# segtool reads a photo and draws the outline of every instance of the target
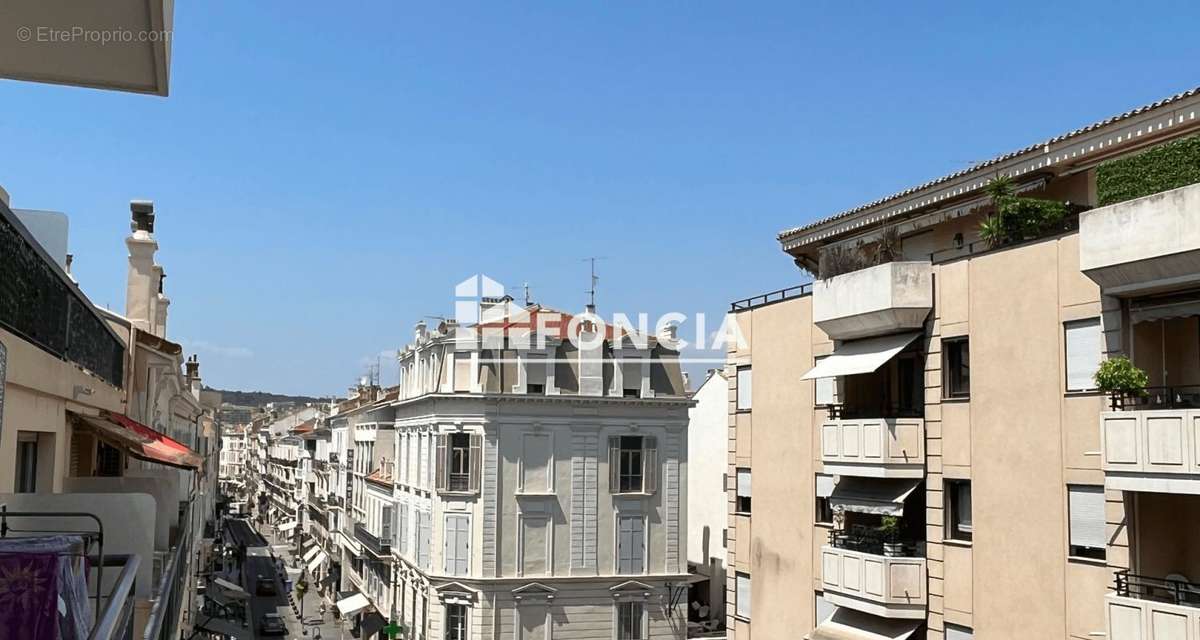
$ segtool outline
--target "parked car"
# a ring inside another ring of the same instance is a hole
[[[287,635],[287,630],[282,617],[277,613],[266,613],[260,617],[258,628],[259,635]]]
[[[260,596],[270,596],[277,595],[278,593],[277,587],[274,579],[260,574],[256,577],[255,593]]]

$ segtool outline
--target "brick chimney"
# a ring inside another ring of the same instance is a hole
[[[158,245],[153,235],[154,221],[154,206],[152,201],[135,200],[130,202],[131,218],[131,234],[126,240],[128,251],[128,266],[125,316],[141,331],[151,332],[157,320],[155,307],[161,282],[161,269],[156,267],[154,260]]]

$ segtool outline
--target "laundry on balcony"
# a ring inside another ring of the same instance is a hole
[[[139,423],[123,415],[109,411],[101,411],[98,416],[93,416],[74,414],[78,421],[95,430],[100,437],[123,449],[130,455],[136,458],[188,470],[201,469],[205,461],[201,456],[183,444],[145,425]]]
[[[903,515],[905,501],[921,482],[922,478],[900,479],[866,478],[851,476],[842,476],[834,486],[829,501],[834,508],[840,507],[846,511],[860,513],[899,516]]]
[[[904,640],[912,636],[923,621],[916,620],[889,619],[842,607],[838,609],[830,618],[823,622],[808,636],[808,640]]]
[[[0,539],[0,637],[33,640],[83,640],[92,632],[93,619],[88,593],[87,572],[88,540],[81,536],[55,535]]]
[[[835,350],[833,354],[824,358],[801,378],[803,380],[861,374],[874,372],[898,354],[922,333],[910,332],[842,342]]]

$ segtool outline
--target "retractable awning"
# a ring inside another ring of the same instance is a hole
[[[344,616],[353,614],[367,607],[370,603],[366,596],[359,592],[356,592],[350,596],[338,601],[336,605],[340,614]]]
[[[1200,315],[1200,294],[1191,293],[1183,295],[1136,300],[1130,303],[1130,324],[1187,317]]]
[[[802,380],[860,374],[873,372],[896,355],[921,334],[920,332],[910,332],[844,342],[836,348],[833,354],[824,358],[801,378]]]
[[[321,551],[308,563],[307,568],[310,573],[315,571],[328,557],[325,552]]]
[[[214,578],[213,583],[223,591],[227,596],[235,599],[244,600],[249,598],[249,594],[239,586],[221,578]]]
[[[277,531],[283,533],[289,532],[298,526],[298,521],[290,521],[283,524],[277,526]]]
[[[910,637],[924,621],[917,620],[889,619],[845,608],[839,608],[829,619],[819,625],[809,636],[809,640],[904,640]]]
[[[319,546],[315,545],[305,553],[303,557],[303,561],[306,562],[310,561],[315,555],[321,551]]]
[[[901,479],[867,478],[848,476],[842,476],[836,484],[829,499],[832,506],[841,507],[847,511],[862,513],[898,516],[903,515],[904,500],[919,486],[921,479]]]
[[[135,458],[188,470],[196,470],[202,468],[204,460],[201,456],[183,444],[145,425],[139,423],[123,415],[109,411],[101,411],[99,416],[78,415],[79,419],[105,439],[120,447]]]

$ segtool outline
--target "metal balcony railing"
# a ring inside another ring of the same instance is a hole
[[[921,557],[918,553],[917,542],[897,539],[894,541],[882,532],[868,527],[857,526],[847,530],[830,530],[828,536],[830,546],[836,548],[883,556],[888,555],[895,557]],[[893,553],[885,553],[884,544],[897,544]]]
[[[854,406],[848,407],[843,404],[829,404],[823,406],[827,409],[829,419],[833,420],[842,419],[877,419],[912,418],[924,418],[924,407],[898,407],[894,406],[882,407],[870,407]]]
[[[123,387],[124,344],[100,317],[92,304],[60,267],[41,247],[6,204],[0,202],[0,326],[53,355],[81,366],[115,387]]]
[[[140,565],[140,557],[132,555],[106,556],[103,565],[110,567],[122,567],[98,614],[87,640],[133,640],[134,592],[137,572]]]
[[[365,526],[361,523],[355,523],[354,528],[355,538],[374,553],[377,555],[385,555],[390,554],[390,539],[381,538],[369,532]]]
[[[1187,409],[1200,408],[1200,385],[1150,386],[1139,392],[1113,392],[1109,393],[1111,409],[1115,411],[1134,411],[1164,409]]]
[[[180,617],[183,609],[188,604],[183,601],[190,573],[191,561],[192,532],[190,525],[191,512],[190,507],[182,513],[180,525],[183,532],[171,554],[170,558],[155,589],[155,601],[147,620],[143,640],[172,640],[177,637]]]
[[[1171,579],[1150,577],[1131,573],[1127,570],[1117,571],[1115,578],[1115,592],[1120,596],[1192,607],[1200,607],[1200,584]]]
[[[747,310],[775,302],[780,302],[788,299],[805,296],[812,293],[812,283],[807,283],[801,285],[774,291],[745,299],[731,302],[731,311]]]

